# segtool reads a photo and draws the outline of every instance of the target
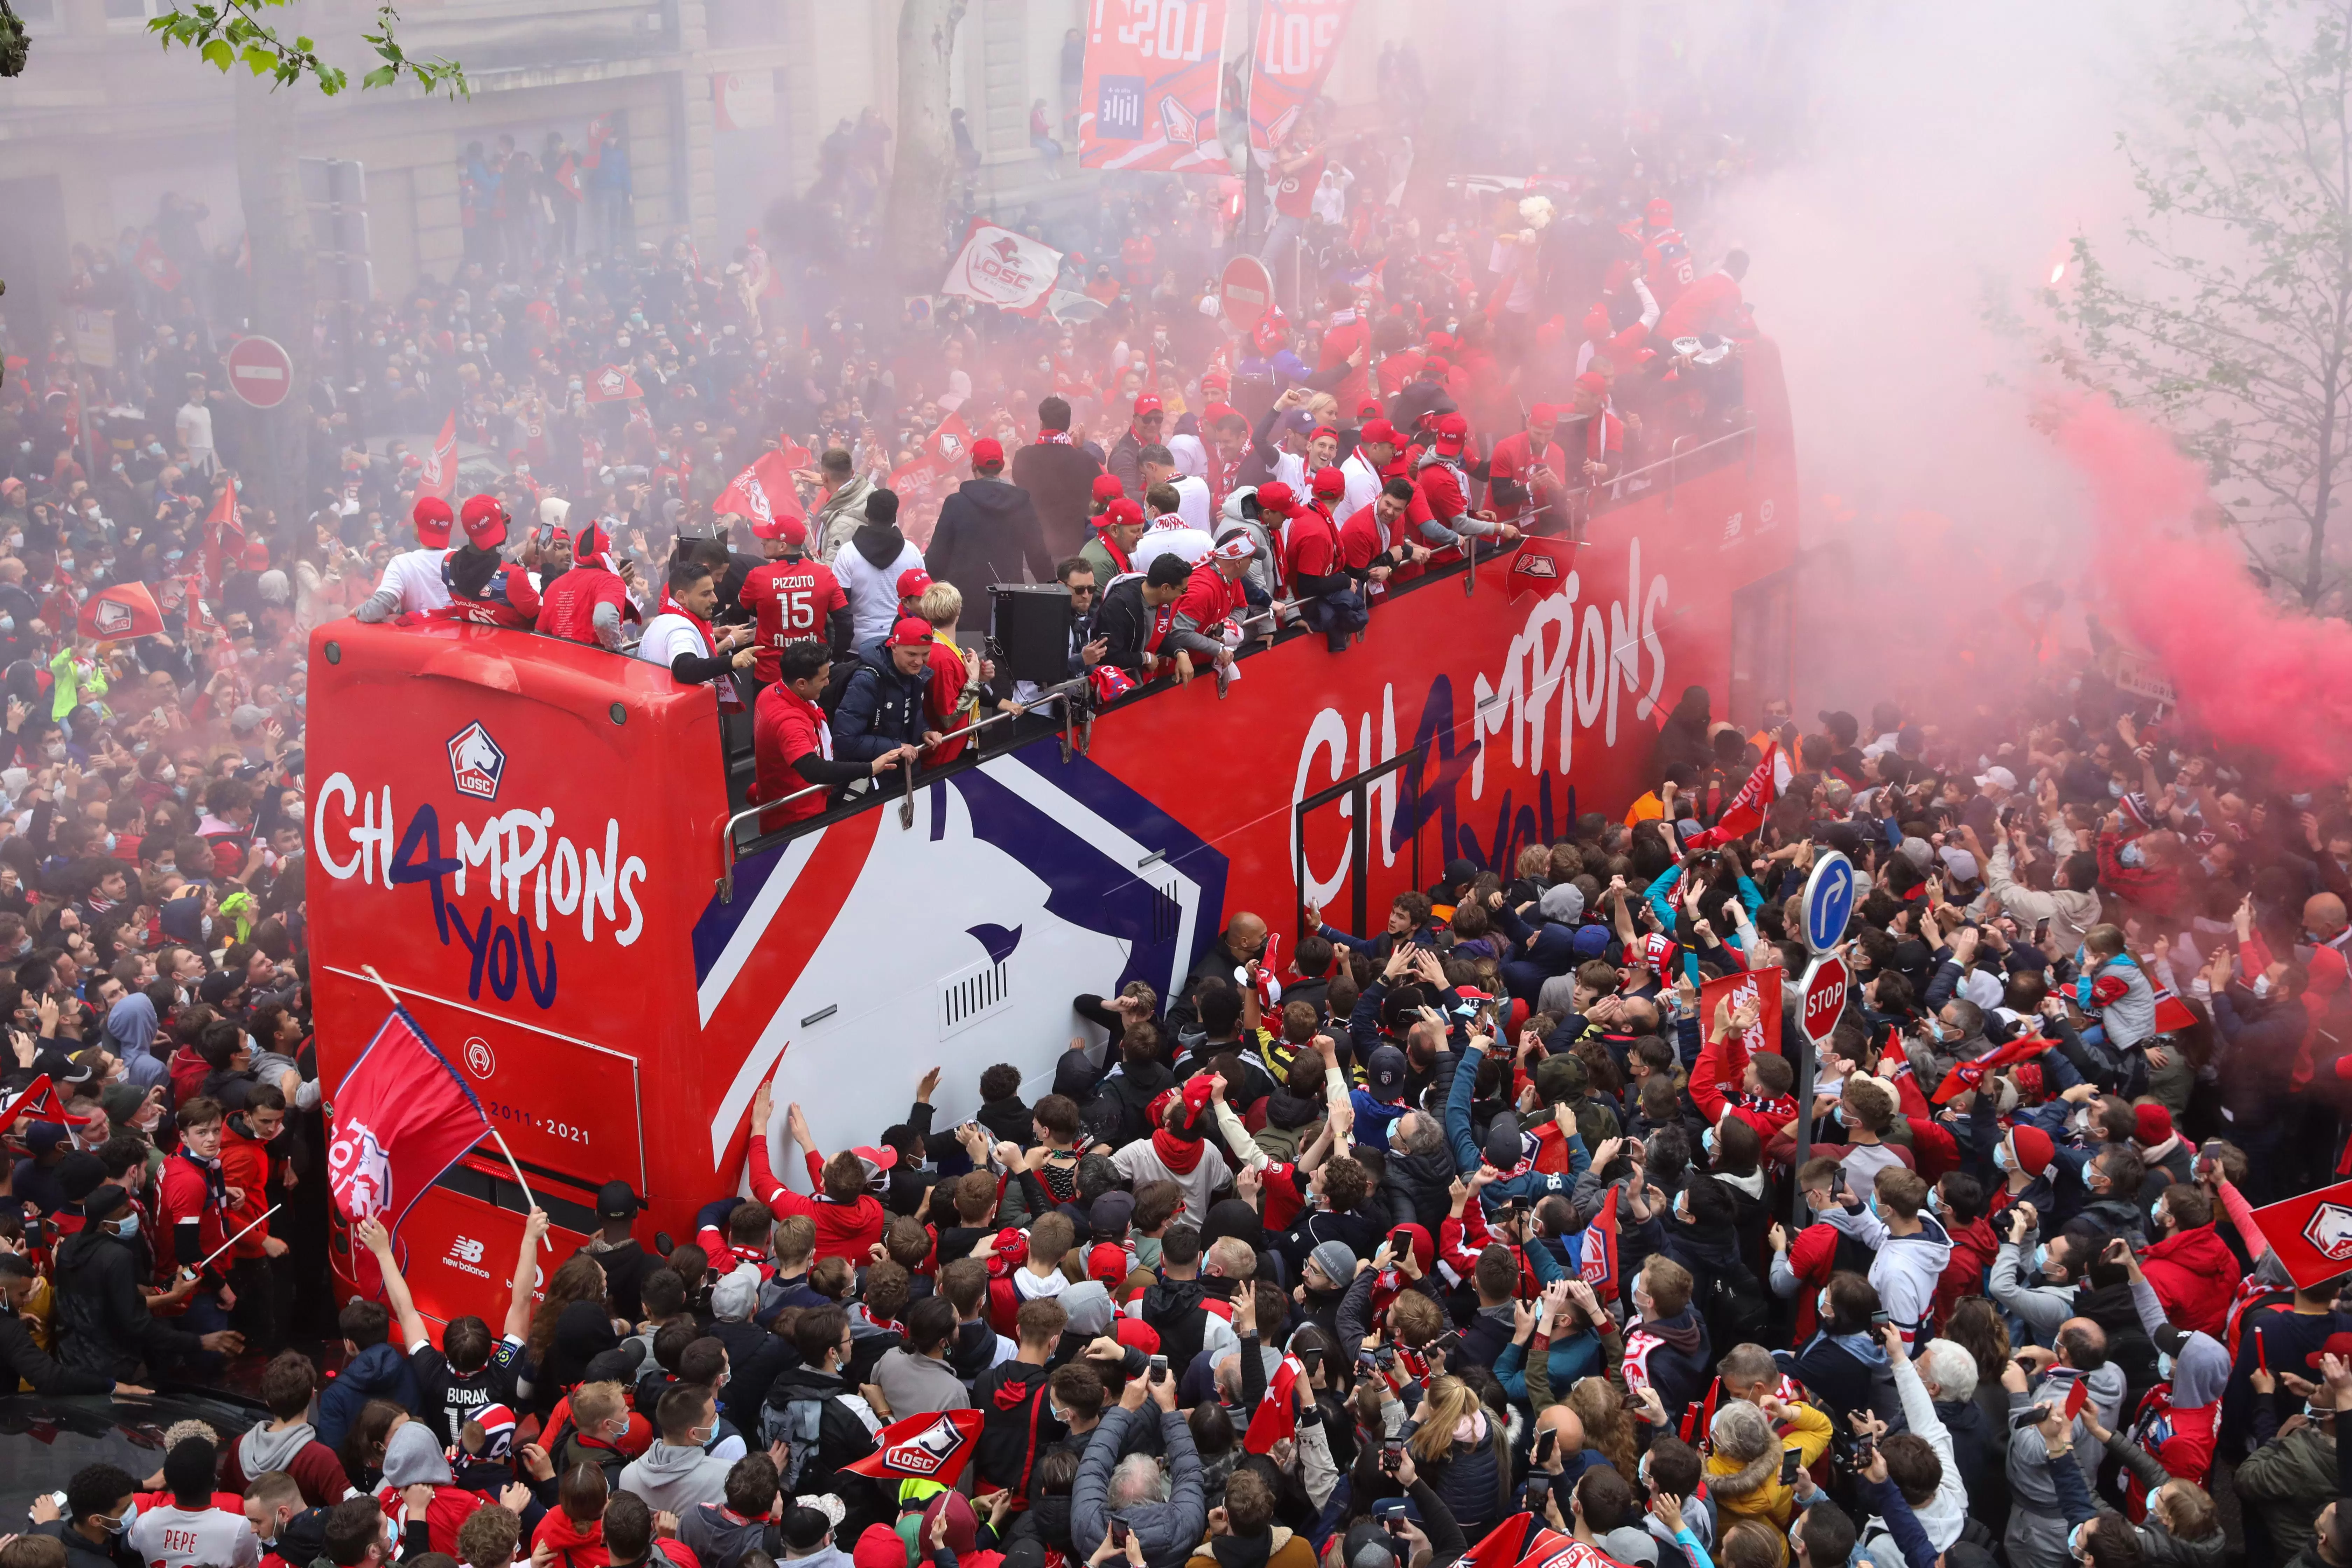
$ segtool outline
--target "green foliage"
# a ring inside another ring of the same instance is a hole
[[[349,84],[348,73],[320,58],[311,38],[299,36],[289,41],[261,18],[266,8],[285,5],[289,0],[197,0],[150,19],[147,25],[167,49],[176,45],[194,48],[205,61],[225,73],[241,63],[254,77],[271,76],[278,86],[294,85],[307,77],[328,97],[341,93]],[[429,95],[446,91],[451,97],[470,96],[461,65],[445,58],[422,59],[407,55],[394,36],[399,16],[388,3],[378,7],[373,31],[361,35],[382,62],[361,78],[362,89],[394,86],[405,77]]]
[[[2146,207],[2113,258],[2086,236],[2074,238],[2067,289],[2044,289],[2042,299],[2066,330],[2044,357],[2063,374],[2158,418],[2207,468],[2257,562],[2288,578],[2307,606],[2319,599],[2326,582],[2326,537],[2352,436],[2352,0],[2237,0],[2213,10],[2221,30],[2188,39],[2158,72],[2152,100],[2171,106],[2162,138],[2117,138]],[[2301,537],[2281,549],[2280,530]]]

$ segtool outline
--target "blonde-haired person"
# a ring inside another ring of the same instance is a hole
[[[1480,1540],[1507,1511],[1510,1472],[1505,1430],[1487,1413],[1477,1393],[1460,1378],[1444,1374],[1432,1379],[1406,1444],[1417,1466],[1445,1502],[1467,1539]]]
[[[912,610],[933,626],[933,640],[927,655],[932,672],[925,701],[929,728],[946,735],[974,723],[979,716],[982,682],[993,678],[993,665],[982,658],[977,648],[960,649],[955,640],[964,604],[962,593],[952,582],[933,581],[916,600]],[[973,737],[963,735],[946,740],[932,749],[926,762],[934,768],[953,760],[964,751]]]

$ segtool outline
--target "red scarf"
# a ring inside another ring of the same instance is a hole
[[[1120,575],[1131,574],[1134,570],[1128,554],[1116,544],[1109,527],[1097,528],[1097,538],[1113,560]]]
[[[1212,493],[1210,513],[1213,519],[1222,515],[1224,500],[1230,492],[1241,464],[1241,458],[1226,464],[1213,447],[1210,447],[1207,455],[1207,478]]]
[[[1199,1163],[1205,1145],[1202,1140],[1181,1140],[1163,1126],[1153,1130],[1152,1142],[1155,1154],[1168,1170],[1178,1176],[1191,1173]]]
[[[1069,431],[1066,430],[1041,429],[1034,444],[1040,445],[1049,445],[1070,446],[1074,444]]]

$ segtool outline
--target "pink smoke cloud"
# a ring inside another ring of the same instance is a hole
[[[2159,430],[2099,400],[2079,399],[2057,410],[2059,444],[2087,478],[2097,547],[2079,586],[2128,639],[2157,656],[2179,696],[2183,714],[2224,745],[2249,747],[2274,758],[2284,783],[2308,783],[2352,773],[2352,625],[2290,611],[2271,599],[2251,578],[2241,549],[2222,535],[2191,531],[2192,519],[2210,500],[2203,476]]]

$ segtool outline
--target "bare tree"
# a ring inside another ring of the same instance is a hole
[[[898,34],[898,104],[897,149],[884,215],[883,234],[892,267],[909,286],[936,289],[948,261],[943,214],[947,211],[954,170],[954,152],[950,107],[950,59],[957,28],[966,11],[966,0],[902,0]]]
[[[2044,295],[2063,325],[2046,358],[2072,376],[2156,417],[2206,466],[2254,563],[2287,582],[2306,608],[2318,605],[2330,582],[2327,539],[2352,435],[2352,0],[2230,0],[2218,29],[2185,39],[2159,67],[2154,98],[2171,106],[2169,130],[2157,138],[2119,137],[2147,212],[2128,224],[2115,267],[2087,235],[2074,239],[2072,289]]]

